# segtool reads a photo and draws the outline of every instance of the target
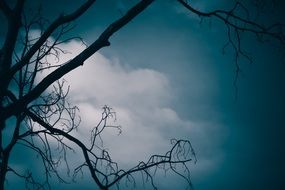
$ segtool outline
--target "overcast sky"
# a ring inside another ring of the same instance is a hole
[[[192,182],[196,190],[223,189],[237,190],[242,189],[283,189],[285,172],[285,150],[284,146],[285,132],[285,92],[284,88],[285,76],[284,58],[274,42],[265,44],[256,43],[254,36],[243,35],[242,47],[251,53],[254,62],[250,65],[246,59],[240,59],[242,72],[239,77],[237,95],[233,84],[235,75],[234,55],[231,48],[227,48],[224,55],[222,49],[227,40],[226,29],[221,22],[205,20],[201,24],[199,17],[189,13],[172,0],[159,0],[110,38],[111,46],[103,49],[87,60],[83,66],[64,77],[71,86],[70,96],[72,103],[78,105],[82,121],[77,135],[81,138],[85,138],[98,119],[103,105],[110,105],[117,113],[117,124],[122,126],[123,133],[118,136],[116,131],[109,131],[105,143],[114,159],[126,167],[147,159],[148,155],[165,152],[170,146],[170,138],[184,138],[190,140],[196,152],[198,161],[191,166]],[[76,21],[76,27],[70,34],[81,36],[87,44],[91,44],[108,25],[126,11],[136,0],[117,0],[105,1],[100,0],[84,15]],[[63,10],[67,12],[80,5],[82,1],[43,1],[45,15],[52,19]],[[223,0],[213,2],[193,0],[195,7],[208,11],[214,8],[223,8],[233,6],[229,1]],[[157,185],[163,189],[181,189],[187,184],[171,175],[167,181],[157,179]],[[63,56],[61,61],[68,60],[85,48],[79,41],[73,40],[61,46],[72,53]],[[69,189],[73,188],[92,189],[95,184],[89,179],[88,172],[83,180],[78,179],[78,184],[64,185],[56,185],[55,189]],[[19,158],[24,150],[16,149],[12,154],[18,158],[11,161],[21,166],[22,162]],[[10,190],[23,183],[13,178],[7,186]],[[265,17],[264,21],[281,18],[278,11],[270,12],[271,17]],[[24,164],[32,165],[29,161],[37,158],[30,156]]]

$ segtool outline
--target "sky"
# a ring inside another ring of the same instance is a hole
[[[170,147],[170,138],[189,139],[194,147],[197,157],[197,164],[190,163],[192,182],[195,190],[221,189],[270,189],[279,190],[284,189],[285,163],[285,150],[284,146],[285,132],[285,91],[284,87],[285,77],[284,55],[278,49],[277,44],[274,40],[267,43],[258,43],[253,35],[243,34],[242,47],[252,55],[253,61],[251,65],[245,58],[239,61],[242,70],[237,81],[237,92],[234,86],[235,70],[233,50],[229,47],[223,54],[222,49],[227,39],[226,29],[222,23],[212,19],[201,22],[200,18],[188,12],[172,0],[161,0],[156,2],[141,14],[110,38],[111,46],[104,48],[88,59],[83,66],[63,77],[71,87],[70,94],[70,101],[79,107],[82,121],[76,135],[84,141],[88,142],[89,132],[99,118],[102,106],[109,105],[117,112],[117,119],[115,123],[122,126],[123,133],[119,136],[116,131],[107,131],[104,146],[108,147],[113,158],[124,167],[132,166],[152,154],[166,152]],[[136,0],[117,0],[105,1],[100,0],[75,22],[76,27],[70,35],[81,36],[87,44],[91,44],[110,23],[121,16]],[[64,1],[43,1],[43,13],[50,19],[55,18],[59,13],[74,10],[82,1]],[[31,167],[39,162],[35,156],[30,155],[20,160],[25,151],[18,147],[14,151],[11,163],[20,167],[27,166]],[[186,187],[186,183],[174,176],[169,175],[167,178],[157,177],[157,185],[162,189],[182,189]],[[83,179],[79,178],[76,184],[63,185],[56,182],[53,189],[94,189],[94,184],[86,172]],[[202,10],[211,10],[217,8],[227,8],[232,6],[231,1],[219,0],[214,2],[193,0],[194,6]],[[81,42],[73,40],[61,46],[71,53],[61,56],[61,62],[69,60],[85,48]],[[285,6],[282,4],[273,11],[267,6],[265,13],[271,16],[259,17],[264,23],[273,20],[283,21],[279,11]],[[6,188],[11,189],[24,184],[20,180],[12,177]],[[27,5],[34,9],[37,3]],[[5,32],[1,31],[2,40]],[[35,35],[39,32],[35,29]],[[73,155],[76,161],[77,156]]]

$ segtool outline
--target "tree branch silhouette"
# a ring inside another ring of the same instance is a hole
[[[234,51],[235,74],[234,85],[237,94],[237,82],[240,71],[241,73],[241,68],[239,62],[239,58],[242,57],[246,59],[251,63],[253,62],[251,56],[241,46],[241,34],[245,32],[250,33],[255,35],[258,41],[263,42],[265,37],[269,37],[279,42],[283,50],[285,49],[285,24],[279,23],[274,23],[266,26],[253,20],[249,15],[250,11],[241,1],[236,1],[231,9],[227,10],[213,10],[208,12],[204,12],[194,8],[188,0],[176,0],[190,12],[197,15],[201,18],[213,18],[223,22],[226,28],[227,36],[228,40],[223,48],[223,53],[226,47],[230,46]],[[244,11],[246,16],[240,16],[239,13],[240,10]]]
[[[7,32],[2,46],[0,50],[0,190],[4,189],[8,171],[26,180],[26,188],[40,189],[51,188],[50,178],[53,175],[63,183],[68,183],[64,178],[60,169],[61,163],[65,164],[68,176],[71,172],[68,154],[79,148],[84,161],[72,171],[74,180],[86,167],[95,183],[101,190],[107,190],[114,186],[120,187],[122,181],[136,186],[136,173],[141,174],[143,182],[149,182],[154,189],[158,189],[155,180],[157,169],[177,175],[186,181],[189,187],[192,187],[188,162],[196,162],[196,155],[189,140],[171,140],[171,149],[162,155],[158,154],[150,156],[146,162],[142,161],[128,169],[121,169],[117,162],[113,161],[108,150],[103,147],[104,140],[102,134],[109,128],[117,130],[121,133],[121,126],[108,125],[108,120],[116,117],[115,113],[109,106],[104,106],[100,120],[90,133],[90,144],[85,143],[72,134],[79,126],[81,120],[77,113],[79,109],[68,102],[69,87],[62,77],[83,65],[86,60],[101,49],[110,45],[110,38],[139,15],[152,4],[155,0],[140,0],[123,15],[105,28],[101,34],[87,47],[71,60],[61,63],[61,56],[67,52],[59,46],[73,39],[85,41],[79,37],[65,37],[74,27],[71,23],[76,20],[95,4],[96,0],[87,0],[75,10],[69,14],[59,16],[50,24],[41,14],[41,8],[28,19],[25,10],[25,0],[17,0],[12,8],[6,0],[0,0],[0,11],[7,21]],[[269,37],[278,41],[284,47],[285,40],[284,31],[284,24],[278,23],[266,26],[253,20],[248,16],[249,9],[237,0],[231,10],[216,10],[208,12],[204,12],[194,8],[188,0],[178,0],[176,1],[191,13],[195,14],[202,18],[214,18],[222,22],[226,28],[228,40],[224,48],[231,46],[235,53],[236,77],[240,71],[238,58],[242,56],[252,62],[251,58],[241,45],[241,32],[253,33],[260,42],[265,37]],[[40,158],[45,175],[44,180],[39,182],[29,169],[23,173],[9,165],[11,153],[16,146],[21,146],[32,151]],[[36,27],[39,31],[39,36],[31,36],[32,32]],[[241,9],[246,12],[245,18],[237,13]],[[54,58],[58,63],[50,63],[49,57]],[[6,138],[5,130],[11,131],[11,135]],[[40,74],[42,78],[37,82]],[[44,71],[50,71],[47,75]],[[11,119],[15,122],[10,124]],[[56,147],[52,142],[56,142]]]

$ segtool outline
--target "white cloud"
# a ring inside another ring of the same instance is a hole
[[[116,124],[122,126],[123,133],[118,136],[116,130],[107,130],[106,132],[104,145],[109,149],[112,157],[124,166],[130,166],[138,163],[139,161],[148,159],[151,154],[157,153],[162,154],[170,149],[170,138],[186,138],[192,141],[198,155],[198,163],[193,169],[196,171],[205,171],[205,167],[209,170],[215,168],[222,158],[219,149],[220,135],[214,135],[220,132],[220,123],[214,123],[210,120],[202,123],[196,123],[186,120],[181,119],[176,111],[171,108],[171,100],[175,95],[171,88],[169,79],[162,73],[149,68],[131,69],[114,58],[107,58],[99,53],[97,53],[84,62],[82,67],[78,68],[64,76],[70,86],[70,98],[73,104],[79,106],[82,122],[77,133],[73,133],[85,143],[90,143],[90,131],[98,122],[101,116],[101,106],[106,105],[113,107],[117,114],[117,119]],[[61,56],[61,62],[68,61],[85,48],[79,41],[72,41],[68,43],[62,44],[62,48],[68,50],[71,54],[65,54]]]
[[[96,124],[100,118],[101,107],[106,104],[114,108],[117,113],[117,119],[116,123],[123,126],[123,132],[120,136],[116,136],[117,132],[113,132],[112,140],[106,140],[106,146],[110,147],[115,158],[122,162],[125,162],[120,158],[131,157],[133,161],[137,162],[146,156],[156,152],[159,149],[167,150],[165,146],[169,144],[168,139],[163,138],[161,134],[161,127],[174,127],[168,124],[175,122],[182,122],[174,111],[166,107],[171,97],[169,82],[163,74],[150,69],[144,69],[130,70],[124,67],[117,62],[113,62],[102,55],[98,53],[87,60],[84,66],[68,74],[65,78],[71,86],[71,97],[75,103],[79,106],[82,119],[82,124],[79,131],[87,136],[92,126]],[[128,158],[127,162],[131,162]]]

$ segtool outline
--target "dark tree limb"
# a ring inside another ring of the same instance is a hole
[[[285,35],[282,31],[273,31],[276,29],[285,27],[285,25],[280,23],[276,23],[266,27],[253,21],[248,18],[244,18],[234,13],[236,12],[233,11],[237,10],[238,6],[242,6],[244,9],[244,6],[238,1],[237,1],[232,9],[227,11],[225,10],[216,10],[208,12],[203,12],[196,9],[192,7],[190,3],[187,2],[187,0],[176,0],[181,4],[187,9],[193,13],[201,17],[214,17],[222,21],[227,25],[239,31],[246,32],[251,32],[251,33],[259,35],[259,34],[263,35],[267,35],[277,39],[279,41],[283,44],[285,44]]]
[[[249,17],[249,9],[244,6],[241,1],[236,1],[233,7],[229,10],[221,10],[219,9],[207,12],[204,12],[194,8],[189,1],[185,0],[177,0],[181,5],[191,12],[195,14],[201,18],[215,18],[218,20],[223,22],[226,28],[227,35],[228,39],[227,43],[223,46],[223,53],[225,48],[229,46],[233,48],[234,54],[235,71],[235,75],[233,83],[235,90],[235,97],[237,97],[237,91],[238,89],[237,84],[239,76],[241,69],[239,62],[239,58],[242,57],[249,61],[249,63],[253,63],[252,58],[249,53],[244,50],[241,46],[241,33],[246,32],[255,35],[258,41],[263,42],[263,37],[269,37],[277,40],[280,44],[283,50],[285,50],[285,24],[280,23],[276,23],[266,26],[265,26],[260,23],[255,22],[252,18]],[[246,12],[246,16],[241,16],[237,13],[240,9]]]
[[[42,126],[52,134],[62,136],[72,142],[76,144],[82,151],[85,159],[85,163],[76,168],[76,174],[83,166],[87,166],[95,183],[102,189],[108,189],[113,186],[117,184],[124,178],[129,179],[133,179],[133,183],[135,183],[133,173],[141,172],[143,176],[144,175],[151,180],[151,184],[155,190],[157,189],[153,181],[153,178],[155,174],[157,169],[162,169],[166,171],[170,170],[179,176],[186,180],[186,181],[192,188],[192,184],[190,178],[190,172],[186,164],[194,159],[196,163],[196,157],[193,149],[190,142],[186,140],[172,140],[172,148],[164,155],[155,155],[151,156],[147,162],[139,162],[139,164],[132,168],[128,170],[124,170],[118,169],[117,163],[113,162],[110,157],[108,152],[102,149],[102,156],[97,156],[92,152],[93,146],[89,149],[80,141],[76,138],[65,132],[59,129],[53,127],[49,124],[45,122],[42,118],[31,111],[26,110],[25,113],[35,122]],[[97,167],[98,163],[103,163],[107,163],[106,167],[110,169],[106,169],[106,174]],[[176,168],[177,164],[178,165],[182,166],[186,175],[179,172]],[[154,169],[155,173],[151,173],[150,169]],[[90,154],[96,160],[91,160]],[[99,176],[104,178],[100,180]],[[102,119],[105,121],[106,118]]]
[[[6,17],[10,17],[12,13],[12,11],[5,1],[4,0],[0,0],[0,9],[4,14]]]
[[[100,35],[98,39],[87,48],[74,58],[62,66],[51,73],[47,76],[28,94],[24,96],[15,103],[5,108],[2,117],[7,118],[19,112],[23,111],[28,104],[35,99],[40,96],[40,94],[44,92],[46,88],[59,79],[67,73],[80,66],[83,65],[84,61],[94,54],[100,49],[106,46],[109,46],[110,44],[108,40],[112,35],[124,26],[145,9],[154,1],[152,0],[142,0],[132,8],[122,17],[118,20],[113,23]]]
[[[9,76],[13,76],[17,71],[29,62],[29,61],[32,57],[39,49],[52,34],[58,27],[66,23],[73,21],[79,17],[88,10],[91,6],[93,4],[97,1],[95,0],[89,0],[85,3],[75,11],[72,13],[68,15],[62,16],[64,15],[59,16],[46,30],[37,41],[30,49],[22,59],[12,67],[10,72],[9,75]]]
[[[9,7],[7,1],[0,0],[0,11],[6,17],[8,25],[6,37],[3,46],[0,50],[0,190],[4,188],[6,173],[11,172],[39,188],[50,187],[49,180],[51,174],[55,175],[60,181],[64,181],[61,177],[58,168],[61,161],[66,165],[68,177],[70,171],[66,151],[76,151],[66,142],[73,142],[82,152],[84,159],[82,164],[74,169],[74,180],[78,173],[83,171],[84,166],[88,168],[92,178],[99,188],[106,190],[113,186],[119,187],[122,181],[136,185],[136,172],[142,175],[143,183],[149,182],[153,189],[157,189],[154,179],[157,170],[174,173],[186,181],[191,188],[192,184],[190,180],[190,172],[186,164],[192,161],[196,161],[195,153],[189,140],[173,140],[171,149],[163,155],[153,155],[145,162],[141,161],[133,167],[127,170],[120,169],[117,163],[111,159],[109,152],[103,145],[103,132],[109,128],[114,128],[121,132],[121,127],[109,125],[107,119],[115,116],[115,112],[111,110],[108,106],[104,106],[101,120],[90,132],[90,144],[86,145],[79,139],[71,135],[81,121],[76,118],[78,107],[69,105],[67,96],[69,88],[65,92],[64,80],[59,80],[66,74],[84,64],[86,60],[102,48],[110,45],[110,37],[144,11],[154,0],[141,0],[122,16],[107,27],[92,44],[68,62],[53,64],[49,62],[48,57],[52,56],[59,61],[61,55],[66,52],[58,45],[74,38],[62,39],[64,34],[70,31],[74,27],[71,23],[83,14],[94,4],[96,0],[87,0],[80,7],[70,14],[66,15],[61,15],[45,28],[46,21],[41,15],[40,11],[31,18],[27,18],[23,9],[25,0],[16,0],[15,7]],[[231,46],[235,52],[236,73],[240,73],[240,67],[237,60],[241,56],[251,61],[250,57],[243,49],[241,43],[241,32],[253,33],[260,39],[264,36],[268,36],[278,40],[284,46],[285,42],[284,33],[284,24],[274,24],[267,27],[250,19],[248,9],[238,1],[231,10],[217,10],[206,12],[193,8],[189,0],[176,0],[190,12],[202,18],[215,18],[223,23],[226,28],[228,40],[224,47]],[[45,183],[37,183],[32,177],[31,171],[23,175],[8,165],[10,153],[17,143],[30,149],[40,157],[44,168],[45,178]],[[3,143],[3,130],[6,125],[12,133],[8,143]],[[34,82],[38,73],[53,68],[39,83]],[[29,34],[33,28],[39,28],[41,32],[39,38],[30,39]],[[10,116],[15,116],[16,120],[15,125],[9,125],[5,123]],[[16,83],[17,92],[7,86],[13,82]],[[23,28],[25,36],[20,36],[18,31]],[[246,12],[245,16],[240,16],[239,11],[241,9]],[[57,143],[57,147],[51,143],[51,139]],[[22,52],[17,52],[18,47],[22,48]]]
[[[0,89],[0,101],[2,101],[5,89],[8,86],[9,80],[6,76],[7,72],[10,68],[12,64],[12,56],[16,43],[20,27],[21,27],[21,17],[22,11],[24,4],[25,0],[18,0],[14,9],[10,9],[6,3],[2,0],[0,4],[0,6],[7,18],[8,22],[8,28],[4,43],[2,49],[1,47],[0,56],[0,78],[1,82]]]
[[[81,149],[83,153],[86,163],[87,164],[92,177],[96,183],[100,188],[104,188],[103,184],[102,184],[96,175],[92,164],[88,154],[88,149],[81,141],[67,133],[59,129],[55,128],[54,128],[47,123],[45,122],[39,117],[30,111],[26,110],[26,112],[25,112],[33,121],[38,123],[53,134],[61,135],[62,136],[73,142],[78,145]]]

